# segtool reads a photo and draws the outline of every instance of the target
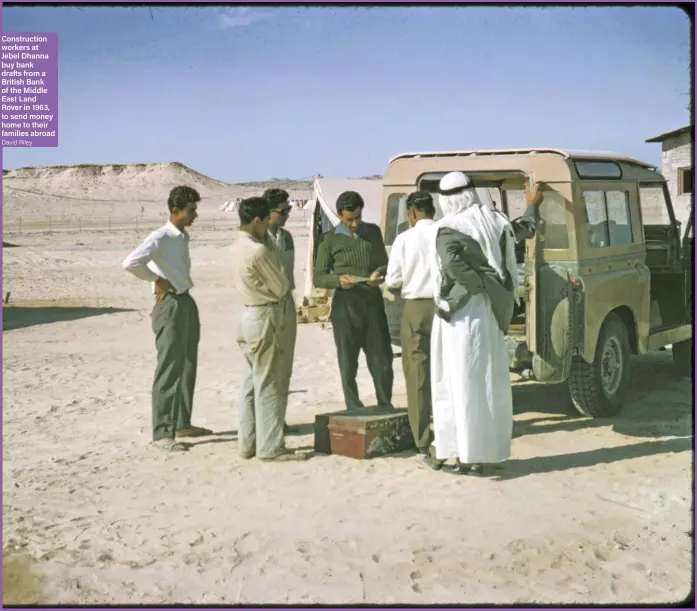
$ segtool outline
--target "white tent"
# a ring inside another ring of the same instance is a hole
[[[359,179],[338,179],[321,177],[314,180],[311,198],[303,208],[308,219],[309,229],[309,237],[308,254],[303,297],[309,300],[312,296],[315,259],[318,241],[322,235],[340,223],[336,211],[336,200],[343,191],[354,191],[360,194],[364,201],[365,205],[362,216],[363,221],[380,225],[382,214],[382,181]]]
[[[238,209],[238,205],[236,201],[227,201],[221,206],[220,210],[226,212],[236,212]]]

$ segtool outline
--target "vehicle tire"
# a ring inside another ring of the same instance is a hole
[[[680,375],[687,376],[691,376],[694,371],[694,364],[693,360],[694,350],[694,340],[687,340],[682,342],[677,343],[672,346],[673,362],[675,368]]]
[[[580,359],[573,360],[569,380],[569,388],[573,404],[577,411],[585,416],[598,418],[611,417],[617,414],[623,405],[630,387],[630,360],[631,354],[627,330],[619,315],[611,313],[606,318],[600,331],[594,361],[590,364]]]

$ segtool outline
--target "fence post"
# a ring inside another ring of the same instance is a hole
[[[19,234],[22,235],[22,217],[20,217],[19,220]]]
[[[83,232],[82,231],[82,229],[81,216],[78,221],[79,221],[79,233]]]
[[[52,218],[53,217],[49,216],[49,234],[53,233],[52,232]]]

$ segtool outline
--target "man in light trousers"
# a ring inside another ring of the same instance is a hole
[[[240,455],[245,459],[256,457],[263,461],[279,461],[302,460],[307,457],[289,451],[285,446],[283,424],[287,395],[282,351],[279,345],[279,331],[282,326],[280,303],[289,291],[288,281],[282,271],[277,251],[270,243],[267,234],[270,214],[268,201],[260,196],[242,200],[239,207],[241,230],[232,248],[233,266],[233,282],[245,305],[239,327],[237,340],[245,360],[245,370],[241,393],[238,444]]]
[[[283,381],[283,395],[288,399],[292,374],[297,332],[297,318],[295,302],[293,292],[295,288],[294,269],[295,259],[294,242],[291,233],[284,228],[291,210],[288,192],[282,189],[274,188],[265,190],[263,197],[269,202],[270,210],[270,216],[268,233],[270,241],[275,247],[280,258],[281,268],[289,283],[289,290],[286,295],[279,303],[282,321],[278,336],[278,343],[282,352],[282,358],[281,373]],[[286,434],[293,432],[293,428],[286,423],[285,416],[287,405],[287,400],[284,409],[284,430]]]

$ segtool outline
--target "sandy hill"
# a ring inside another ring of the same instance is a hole
[[[292,197],[305,198],[310,196],[313,180],[309,178],[298,180],[286,178],[274,178],[264,181],[231,184],[214,179],[190,168],[179,162],[125,164],[27,167],[3,171],[3,213],[6,224],[23,222],[38,223],[50,218],[52,222],[61,221],[78,223],[83,221],[150,216],[160,218],[168,194],[172,187],[184,184],[197,189],[201,195],[203,209],[211,208],[217,212],[221,204],[227,200],[261,194],[265,189],[274,187],[286,189]],[[371,175],[370,179],[380,179]]]
[[[211,178],[190,168],[179,162],[165,163],[144,163],[120,165],[98,165],[90,164],[70,166],[27,167],[3,171],[4,194],[6,198],[19,200],[41,196],[47,198],[114,202],[118,201],[137,202],[162,201],[173,186],[185,184],[197,189],[203,198],[224,198],[239,195],[240,189],[245,193],[263,192],[267,188],[282,188],[296,194],[305,194],[311,189],[312,179],[273,178],[266,181],[250,182],[231,184]],[[379,180],[381,176],[375,175],[365,178]]]
[[[162,201],[172,187],[183,184],[189,185],[197,189],[203,197],[215,196],[231,189],[233,185],[210,178],[178,162],[166,163],[115,165],[93,165],[29,167],[3,171],[4,194],[8,197],[34,196],[39,195],[52,197],[94,201]]]

